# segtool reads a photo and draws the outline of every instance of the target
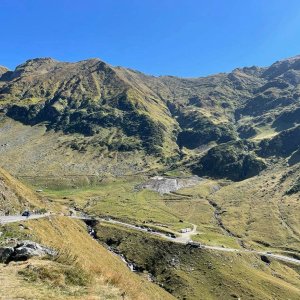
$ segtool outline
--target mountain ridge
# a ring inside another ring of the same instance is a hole
[[[48,58],[28,61],[12,71],[7,71],[0,77],[0,213],[17,213],[27,208],[52,210],[60,214],[27,223],[28,227],[13,224],[5,231],[21,237],[32,238],[42,244],[62,252],[64,260],[76,274],[91,275],[94,280],[105,280],[86,282],[86,292],[77,297],[86,299],[97,293],[103,282],[107,288],[118,288],[114,292],[115,298],[145,299],[174,297],[188,299],[252,298],[263,299],[277,297],[299,298],[299,268],[290,263],[277,261],[267,254],[290,256],[299,259],[300,223],[298,215],[300,201],[300,73],[298,69],[300,57],[278,62],[267,68],[237,68],[231,72],[190,79],[169,76],[155,77],[122,67],[113,67],[97,59],[88,60],[75,63],[61,63]],[[193,175],[203,176],[197,185],[183,188],[177,192],[165,194],[138,188],[151,180],[187,180]],[[183,245],[161,240],[150,234],[153,230],[175,235],[190,229],[197,232],[191,237],[195,243]],[[143,227],[139,232],[113,223],[73,220],[70,215],[105,218]],[[39,269],[28,268],[18,264],[26,278],[39,275]],[[136,268],[138,274],[132,274],[116,255],[107,251],[112,250]],[[11,176],[2,171],[2,167],[37,191],[36,195]],[[53,261],[43,261],[45,272],[52,274]],[[49,283],[42,278],[32,284],[32,289]],[[66,267],[59,265],[58,277],[64,279]],[[203,249],[193,248],[199,244],[208,245]],[[62,285],[63,293],[71,286]],[[19,197],[26,193],[30,199]]]
[[[0,106],[5,116],[30,126],[43,125],[48,131],[61,132],[68,136],[74,136],[81,144],[71,142],[68,146],[75,150],[108,152],[121,154],[136,151],[140,157],[153,156],[157,163],[166,166],[183,161],[188,157],[193,158],[196,165],[201,163],[199,156],[199,149],[241,140],[247,140],[254,142],[256,150],[250,155],[254,159],[260,161],[259,155],[265,156],[258,140],[271,138],[297,125],[298,111],[298,101],[300,97],[300,56],[285,60],[277,61],[269,67],[251,67],[237,68],[230,72],[195,78],[180,78],[172,76],[151,76],[128,68],[114,67],[98,59],[89,59],[74,63],[60,62],[50,58],[40,58],[28,60],[13,71],[4,72],[0,78]],[[285,123],[285,128],[280,124],[292,116],[295,122]],[[232,155],[231,160],[242,156]],[[212,174],[210,169],[206,174]],[[295,148],[300,146],[297,142]]]

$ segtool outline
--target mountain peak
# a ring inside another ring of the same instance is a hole
[[[0,77],[5,73],[9,71],[9,69],[5,67],[0,65]]]
[[[274,63],[268,68],[267,68],[263,74],[263,77],[269,79],[273,79],[282,75],[286,72],[290,70],[300,70],[300,55],[281,60],[278,61]]]
[[[294,62],[300,60],[300,54],[292,57],[291,57],[280,60],[277,62],[284,62],[285,61],[290,62]]]
[[[49,57],[44,57],[46,58],[36,58],[27,60],[26,62],[16,67],[16,71],[18,69],[29,67],[38,67],[44,65],[54,64],[58,63],[58,61]]]
[[[59,63],[58,61],[48,57],[46,58],[36,58],[27,60],[26,62],[20,65],[18,65],[12,75],[12,79],[20,76],[26,76],[27,74],[31,74],[36,72],[39,74],[44,74],[51,70]]]
[[[25,63],[25,64],[36,63],[45,63],[58,62],[58,61],[50,57],[40,57],[38,58],[28,59]]]

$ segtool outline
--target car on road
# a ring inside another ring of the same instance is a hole
[[[30,212],[26,210],[26,212],[25,210],[22,214],[22,216],[29,217],[30,216]]]
[[[176,235],[173,233],[168,233],[167,236],[172,238],[176,238]]]
[[[187,242],[187,245],[192,247],[193,248],[201,248],[202,247],[200,243],[192,241],[193,240],[191,240]]]

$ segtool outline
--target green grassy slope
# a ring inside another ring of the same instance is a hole
[[[109,225],[101,225],[96,227],[99,240],[107,243],[122,253],[130,261],[135,263],[139,270],[152,274],[156,282],[170,292],[178,299],[232,299],[236,298],[247,299],[281,299],[285,298],[298,299],[300,294],[299,269],[274,261],[269,265],[262,262],[259,257],[251,254],[220,253],[207,250],[193,249],[182,245],[178,245],[147,236],[143,233],[133,232]]]

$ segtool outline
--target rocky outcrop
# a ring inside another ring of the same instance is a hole
[[[57,254],[54,250],[47,247],[41,245],[35,242],[27,240],[19,242],[14,246],[12,247],[1,247],[0,250],[0,262],[4,263],[8,263],[11,261],[23,261],[35,256],[39,257],[50,256],[54,256]]]
[[[208,176],[216,178],[227,178],[234,181],[240,181],[251,177],[257,175],[266,168],[266,164],[251,152],[255,149],[255,145],[253,143],[245,141],[240,141],[232,143],[222,144],[211,149],[197,163],[196,161],[192,167],[193,173],[199,176]]]
[[[293,152],[298,150],[300,147],[300,125],[292,128],[281,132],[273,138],[263,140],[260,144],[260,149],[258,152],[259,155],[263,157],[276,156],[286,157],[290,156]]]
[[[295,194],[300,192],[300,177],[298,177],[292,184],[288,190],[286,192],[287,195],[290,195]]]
[[[0,262],[3,263],[7,262],[11,256],[14,252],[14,248],[12,247],[2,247],[4,248],[0,248]]]
[[[0,77],[5,73],[9,71],[6,67],[0,66]]]

